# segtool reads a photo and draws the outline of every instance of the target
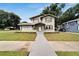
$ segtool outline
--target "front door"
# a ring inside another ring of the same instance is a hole
[[[39,31],[41,31],[41,27],[39,27]]]

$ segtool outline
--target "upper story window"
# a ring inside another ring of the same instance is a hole
[[[52,18],[50,18],[50,22],[52,22]]]
[[[39,19],[38,18],[34,18],[33,21],[35,23],[39,22]]]
[[[68,25],[72,25],[77,24],[77,21],[73,21],[68,23],[70,24]]]
[[[52,18],[45,18],[45,22],[52,22]]]
[[[69,22],[69,25],[74,25],[74,22]]]
[[[47,22],[47,18],[45,18],[45,22]]]

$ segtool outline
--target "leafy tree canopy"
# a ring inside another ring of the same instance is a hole
[[[41,12],[44,14],[52,14],[56,16],[59,16],[62,12],[63,7],[64,9],[65,4],[61,3],[62,4],[57,3],[53,4],[55,3],[51,4],[50,6],[45,7],[45,9]]]
[[[18,28],[18,24],[20,21],[20,17],[17,15],[13,13],[5,12],[4,10],[0,10],[0,28],[3,29],[7,27],[13,27],[17,29]]]
[[[68,9],[61,15],[59,19],[59,23],[61,24],[68,21],[73,20],[77,18],[79,18],[79,4],[74,5],[76,6],[71,7]]]

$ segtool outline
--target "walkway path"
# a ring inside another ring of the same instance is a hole
[[[29,56],[56,56],[56,55],[55,51],[51,48],[48,42],[44,36],[43,32],[37,32],[37,36],[35,40],[36,40],[33,45],[31,50]]]

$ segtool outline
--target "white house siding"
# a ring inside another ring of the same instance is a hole
[[[55,31],[55,19],[53,17],[47,16],[48,17],[44,17],[42,20],[43,23],[47,25],[45,26],[50,26],[54,28],[50,29],[47,30],[51,31]],[[45,20],[50,20],[48,22]]]
[[[39,17],[32,19],[33,24],[34,23],[38,23],[39,21]]]
[[[54,32],[55,30],[55,18],[54,17],[49,15],[45,16],[41,15],[42,16],[32,17],[31,20],[33,22],[30,22],[34,24],[33,25],[39,24],[43,24],[42,23],[46,25],[37,26],[42,28],[40,29],[44,31]],[[25,26],[20,26],[20,29],[24,31],[29,30],[34,30],[32,26],[31,26],[23,25]],[[37,28],[36,30],[38,30]],[[47,20],[47,21],[46,22],[46,20]],[[45,27],[44,28],[44,26],[45,26]]]
[[[20,29],[23,31],[32,31],[33,30],[32,26],[20,26]]]
[[[55,18],[50,16],[48,16],[44,17],[41,21],[41,17],[43,16],[38,16],[40,17],[37,17],[33,19],[32,20],[33,23],[40,23],[40,22],[45,24],[45,26],[51,26],[52,28],[53,29],[48,29],[45,31],[53,31],[54,33],[55,29]],[[50,22],[46,22],[46,17],[48,20],[52,20]]]

